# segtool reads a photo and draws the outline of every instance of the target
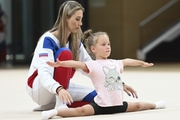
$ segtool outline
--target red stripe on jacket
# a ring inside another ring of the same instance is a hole
[[[29,77],[27,82],[29,87],[31,87],[32,88],[35,77],[38,75],[38,70],[35,70],[33,74]]]

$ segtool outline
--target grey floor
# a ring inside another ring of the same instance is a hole
[[[140,101],[155,102],[163,99],[166,103],[166,108],[157,110],[151,110],[136,112],[125,113],[109,115],[103,115],[84,117],[66,118],[56,117],[53,119],[65,119],[69,120],[74,119],[83,120],[87,120],[91,119],[96,120],[110,120],[114,119],[114,120],[118,119],[129,120],[180,120],[180,63],[176,63],[172,64],[155,64],[152,68],[130,67],[126,67],[121,77],[125,83],[133,87],[138,93],[139,98],[137,99],[130,97],[125,94],[125,100],[130,101]],[[32,109],[38,105],[33,102],[26,92],[25,83],[26,85],[26,80],[28,69],[27,67],[23,67],[11,68],[11,66],[0,68],[0,96],[1,94],[0,103],[0,120],[41,120],[41,112],[33,112]],[[90,80],[85,76],[78,72],[76,72],[75,76],[72,81],[86,86],[93,87]]]

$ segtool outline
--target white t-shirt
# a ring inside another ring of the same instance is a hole
[[[97,95],[94,99],[95,102],[100,106],[104,107],[111,106],[115,106],[122,105],[123,103],[123,88],[122,81],[120,75],[120,71],[123,71],[124,66],[121,60],[117,60],[107,59],[105,60],[101,60],[91,61],[85,62],[89,70],[89,75],[96,90],[97,94]]]

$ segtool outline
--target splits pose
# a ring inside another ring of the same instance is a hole
[[[120,60],[108,59],[109,56],[111,52],[110,42],[107,33],[103,32],[98,32],[94,33],[93,34],[91,30],[87,30],[84,34],[84,38],[86,41],[86,45],[87,49],[96,60],[92,61],[83,62],[71,60],[60,61],[58,58],[56,62],[51,61],[47,61],[47,64],[53,67],[60,68],[58,67],[75,68],[81,69],[90,76],[91,79],[96,91],[97,91],[97,94],[91,103],[83,106],[82,107],[72,108],[55,109],[47,111],[43,111],[42,114],[42,118],[45,119],[49,119],[55,116],[69,117],[82,116],[96,115],[103,114],[109,114],[125,112],[129,112],[145,110],[152,109],[158,109],[165,108],[165,103],[164,101],[160,101],[155,103],[143,102],[128,102],[123,100],[123,84],[120,73],[121,74],[122,73],[125,66],[135,66],[148,67],[153,66],[153,64],[138,60],[132,59],[124,59]],[[70,104],[74,100],[71,98],[69,98],[68,103]],[[61,98],[64,104],[67,102],[63,97]],[[64,88],[62,88],[58,90],[60,91]]]

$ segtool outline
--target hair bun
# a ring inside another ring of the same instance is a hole
[[[90,35],[91,37],[92,31],[90,28],[88,31],[87,29],[84,33],[84,37],[82,38],[87,39]]]

